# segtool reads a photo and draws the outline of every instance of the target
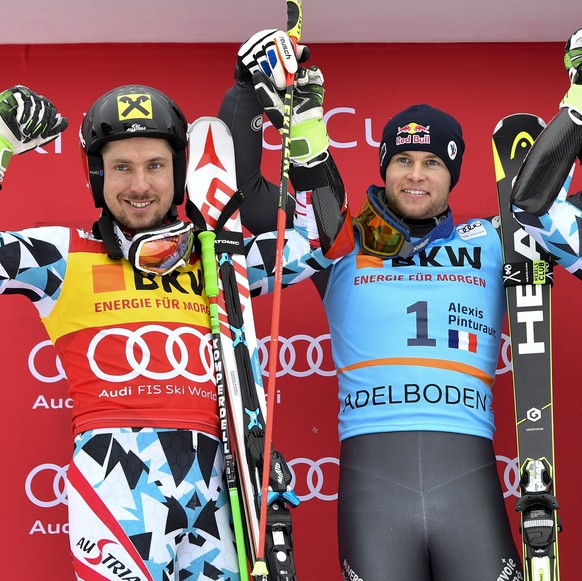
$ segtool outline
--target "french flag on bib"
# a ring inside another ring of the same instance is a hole
[[[477,352],[477,335],[473,333],[449,329],[449,348],[459,349],[469,351],[475,353]]]

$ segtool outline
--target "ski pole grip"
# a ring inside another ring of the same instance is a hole
[[[208,297],[216,297],[219,293],[218,278],[216,264],[216,257],[214,249],[214,243],[216,236],[214,232],[206,230],[199,233],[199,239],[201,247],[202,259],[205,285],[205,289]]]
[[[301,0],[287,0],[286,4],[287,6],[287,32],[288,36],[298,42],[300,41],[302,30],[302,15]]]

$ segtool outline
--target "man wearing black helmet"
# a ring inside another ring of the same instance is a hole
[[[421,103],[392,116],[383,131],[378,160],[383,185],[369,187],[363,207],[353,222],[357,242],[353,251],[313,277],[326,309],[339,385],[340,476],[338,502],[340,567],[344,578],[371,581],[523,580],[519,555],[509,526],[492,443],[494,428],[492,393],[506,307],[502,276],[502,251],[497,219],[474,219],[456,226],[448,203],[450,192],[459,179],[464,146],[461,125],[447,113]],[[240,47],[236,82],[227,95],[220,113],[235,132],[251,125],[250,121],[263,109],[277,128],[284,102],[276,70],[285,64],[264,57],[278,32],[264,31]],[[260,178],[261,134],[251,135],[239,154],[253,159],[238,172],[238,184],[248,195],[242,214],[257,214],[265,199],[277,196],[277,187]],[[298,101],[294,109],[295,120],[308,119],[309,97]],[[267,216],[261,224],[254,218],[255,234],[269,224]],[[306,164],[295,164],[294,170],[300,177]],[[317,165],[323,175],[327,165]]]
[[[193,243],[192,225],[178,220],[177,206],[183,203],[187,165],[187,122],[180,109],[170,98],[154,88],[135,85],[119,87],[105,94],[93,104],[83,121],[80,133],[81,145],[86,154],[88,183],[97,208],[102,208],[102,214],[94,228],[98,236],[105,243],[110,257],[116,259],[123,257],[132,262],[136,268],[161,274],[166,274],[187,262]],[[161,244],[176,244],[175,254],[168,249],[161,256],[174,263],[153,264],[152,257],[161,255],[153,250]]]
[[[0,293],[21,294],[30,298],[38,310],[67,375],[73,406],[74,451],[67,475],[70,544],[77,579],[146,579],[154,581],[193,578],[239,579],[237,558],[233,541],[219,425],[215,380],[209,349],[211,336],[208,303],[203,284],[200,259],[194,249],[194,226],[178,219],[177,207],[184,199],[187,157],[187,121],[177,105],[166,95],[148,86],[126,85],[110,91],[95,101],[82,122],[80,138],[87,160],[88,185],[101,214],[91,233],[64,227],[44,227],[0,234]],[[68,126],[50,101],[21,85],[0,93],[0,181],[13,153],[22,153],[56,138]],[[310,241],[297,230],[290,231],[297,265],[309,261],[309,271],[328,265],[326,241],[317,247],[317,227],[309,229]],[[247,241],[248,252],[256,256],[260,238]],[[337,216],[336,225],[340,227],[346,213]],[[334,236],[328,228],[325,239],[333,242]]]

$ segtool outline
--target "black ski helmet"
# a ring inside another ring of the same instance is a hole
[[[102,157],[100,151],[105,144],[110,141],[134,137],[166,138],[174,149],[174,204],[179,205],[183,203],[187,168],[187,137],[188,123],[183,113],[173,100],[159,90],[143,85],[132,84],[118,87],[108,92],[95,101],[85,116],[80,129],[80,142],[87,159],[87,182],[97,208],[103,208],[105,204],[103,193],[104,174]]]

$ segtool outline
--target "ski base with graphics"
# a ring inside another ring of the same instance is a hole
[[[560,529],[555,492],[552,365],[551,352],[551,288],[553,281],[552,263],[549,256],[519,225],[511,214],[510,197],[514,179],[527,153],[546,124],[538,117],[528,114],[516,114],[503,118],[495,128],[493,135],[493,150],[499,201],[504,259],[504,283],[506,290],[511,344],[518,453],[521,495],[515,507],[520,513],[525,580],[530,581],[559,581],[557,533]]]
[[[248,281],[239,208],[244,196],[236,187],[234,144],[228,127],[217,117],[201,117],[189,127],[190,154],[186,185],[188,191],[187,214],[197,227],[204,266],[206,292],[209,298],[212,328],[213,359],[216,373],[223,444],[227,458],[227,477],[236,532],[239,519],[245,538],[245,548],[236,540],[239,554],[246,552],[254,564],[259,540],[259,515],[264,443],[266,404]],[[267,533],[267,558],[270,581],[296,581],[290,509],[300,501],[290,488],[291,474],[281,455],[273,450],[271,460]],[[248,571],[241,565],[241,579],[248,579]],[[217,276],[215,285],[211,281],[211,269]],[[242,515],[236,515],[239,496]],[[234,479],[230,478],[233,466],[235,472]]]

